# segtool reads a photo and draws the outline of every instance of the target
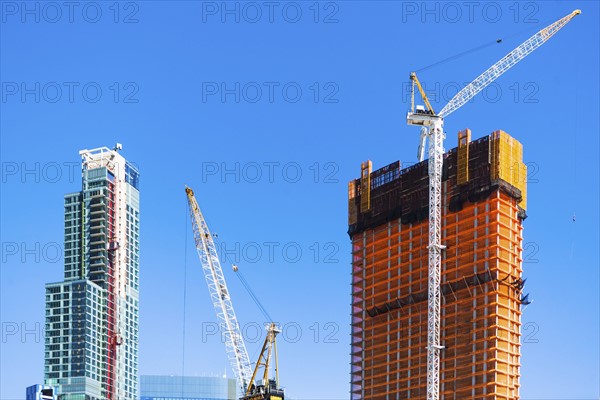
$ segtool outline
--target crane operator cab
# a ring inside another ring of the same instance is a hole
[[[427,110],[424,105],[416,105],[415,108],[415,114],[420,114],[433,115],[433,113],[431,110]]]
[[[284,400],[284,390],[278,387],[276,379],[268,379],[268,384],[258,383],[255,387],[254,383],[251,387],[249,394],[240,398],[240,400]]]

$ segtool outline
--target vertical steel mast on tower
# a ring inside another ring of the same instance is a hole
[[[569,22],[572,18],[581,13],[580,9],[573,12],[539,31],[500,60],[489,68],[461,90],[444,106],[439,114],[435,113],[415,73],[409,74],[412,82],[411,109],[407,116],[407,124],[421,126],[421,139],[418,153],[419,161],[423,161],[424,155],[425,141],[429,137],[429,162],[428,166],[429,178],[429,203],[428,312],[427,356],[427,400],[439,400],[439,376],[440,350],[444,348],[440,342],[440,323],[441,293],[440,288],[442,251],[445,247],[441,242],[441,197],[443,157],[444,150],[443,143],[445,136],[443,129],[444,118],[461,107],[505,72],[543,44]],[[418,89],[426,107],[414,105],[415,85]]]

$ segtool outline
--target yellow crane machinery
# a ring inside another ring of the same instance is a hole
[[[274,322],[270,322],[267,327],[267,335],[257,362],[254,368],[252,367],[235,313],[212,235],[196,200],[193,190],[186,185],[185,189],[189,205],[195,244],[198,253],[213,305],[225,339],[226,351],[241,393],[240,400],[284,400],[284,390],[279,387],[276,336],[280,331]],[[241,281],[262,311],[267,315],[262,306],[243,278],[240,274]],[[256,379],[260,368],[263,368],[263,379],[259,383]],[[274,378],[269,378],[269,371],[273,365],[276,373]],[[233,270],[239,275],[238,267],[234,265]]]
[[[442,109],[439,114],[435,113],[415,73],[409,74],[412,82],[411,109],[407,115],[407,124],[421,126],[421,138],[418,153],[419,162],[424,160],[425,142],[429,137],[429,159],[428,163],[429,183],[429,208],[428,285],[427,375],[427,400],[439,400],[439,375],[440,351],[444,349],[440,342],[440,311],[441,301],[440,276],[442,252],[445,247],[441,242],[441,201],[443,156],[444,152],[443,143],[445,136],[443,131],[444,119],[466,103],[505,72],[547,41],[576,16],[580,14],[581,10],[576,10],[539,31],[481,74],[456,94]],[[416,85],[426,106],[414,106],[415,87]]]
[[[435,115],[435,113],[420,82],[417,77],[415,72],[411,72],[410,79],[412,83],[411,98],[411,113],[421,113],[426,114]],[[414,99],[415,95],[415,85],[416,85],[421,95],[423,102],[425,103],[426,109],[423,106],[417,105],[417,109],[415,112],[415,103]]]
[[[279,400],[284,400],[284,391],[279,388],[278,365],[278,361],[276,341],[276,335],[281,332],[275,323],[270,323],[267,328],[267,334],[259,357],[245,395],[240,400],[258,400],[262,399]],[[263,375],[262,384],[256,384],[256,379],[260,367],[263,367]],[[272,356],[274,359],[274,365],[275,377],[270,379],[269,374]]]

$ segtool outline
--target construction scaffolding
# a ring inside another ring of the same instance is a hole
[[[444,154],[442,197],[442,244],[448,247],[442,253],[441,293],[441,344],[445,347],[440,356],[440,399],[519,399],[519,387],[521,304],[523,287],[522,272],[522,222],[525,218],[526,168],[522,161],[522,145],[504,132],[499,131],[475,141],[470,141],[471,131],[459,132],[459,147]],[[372,172],[370,162],[362,164],[361,178],[349,183],[349,234],[352,241],[352,311],[351,390],[353,399],[425,398],[427,381],[428,218],[428,160],[403,169],[399,161]]]

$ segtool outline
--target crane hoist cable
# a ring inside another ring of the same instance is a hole
[[[495,44],[502,44],[507,40],[511,38],[533,30],[539,29],[539,26],[544,26],[553,21],[552,20],[548,20],[543,22],[508,35],[482,44],[443,59],[421,68],[414,71],[415,73],[422,72],[429,69],[446,63],[457,59],[465,56],[472,53],[494,45]]]
[[[454,55],[441,60],[429,65],[416,70],[415,73],[424,71],[439,65],[444,64],[472,53],[495,44],[500,44],[504,39],[497,39],[492,41],[491,41],[475,47],[471,49],[458,53]]]
[[[267,321],[274,321],[269,314],[266,309],[262,304],[242,273],[237,265],[233,265],[234,271],[242,284]]]
[[[247,281],[245,277],[239,269],[238,265],[233,262],[230,258],[228,252],[222,252],[223,257],[225,262],[227,262],[231,265],[233,270],[245,289],[267,321],[273,321],[270,315],[257,296],[250,285]],[[222,245],[218,238],[218,234],[213,234],[213,241],[217,244],[222,248]]]

